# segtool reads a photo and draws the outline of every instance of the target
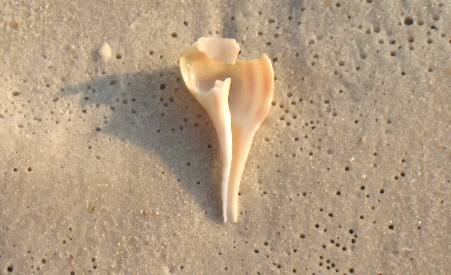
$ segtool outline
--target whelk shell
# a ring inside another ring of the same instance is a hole
[[[221,186],[221,192],[224,222],[230,221],[237,222],[238,212],[238,198],[239,186],[245,165],[251,146],[254,135],[268,114],[273,96],[274,84],[274,74],[271,62],[267,55],[263,55],[258,59],[246,61],[238,60],[239,46],[234,39],[218,38],[201,38],[181,54],[180,67],[183,79],[190,92],[203,107],[211,118],[218,137],[221,154],[222,171]]]

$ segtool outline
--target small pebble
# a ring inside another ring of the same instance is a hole
[[[111,58],[112,54],[112,50],[110,46],[107,42],[104,42],[102,46],[100,48],[98,52],[100,57],[103,62],[106,62]]]

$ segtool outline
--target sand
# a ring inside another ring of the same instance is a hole
[[[272,1],[0,1],[0,274],[450,274],[451,231],[451,4],[450,0]],[[220,167],[217,140],[209,117],[182,84],[177,62],[180,52],[199,37],[212,35],[236,38],[241,46],[241,58],[255,58],[266,52],[273,60],[276,76],[275,97],[270,115],[256,135],[242,180],[238,224],[223,224],[219,196]]]

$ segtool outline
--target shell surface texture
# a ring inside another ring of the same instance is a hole
[[[254,135],[268,114],[273,96],[274,86],[274,72],[270,59],[264,53],[259,59],[249,60],[238,60],[239,46],[234,39],[208,37],[200,39],[183,52],[180,58],[180,67],[182,76],[186,86],[191,93],[207,112],[214,126],[218,139],[221,155],[221,192],[223,215],[224,222],[231,221],[236,223],[238,216],[238,194],[241,179],[251,146]]]

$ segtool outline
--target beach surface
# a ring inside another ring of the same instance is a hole
[[[0,1],[0,274],[384,274],[451,274],[451,2],[447,0],[422,0],[400,1],[387,0],[175,1]],[[242,59],[258,58],[265,52],[272,60],[276,76],[274,101],[269,115],[255,137],[241,183],[238,224],[222,223],[220,192],[220,165],[217,137],[207,114],[187,90],[180,75],[178,60],[182,51],[203,35],[235,38],[240,45]]]

